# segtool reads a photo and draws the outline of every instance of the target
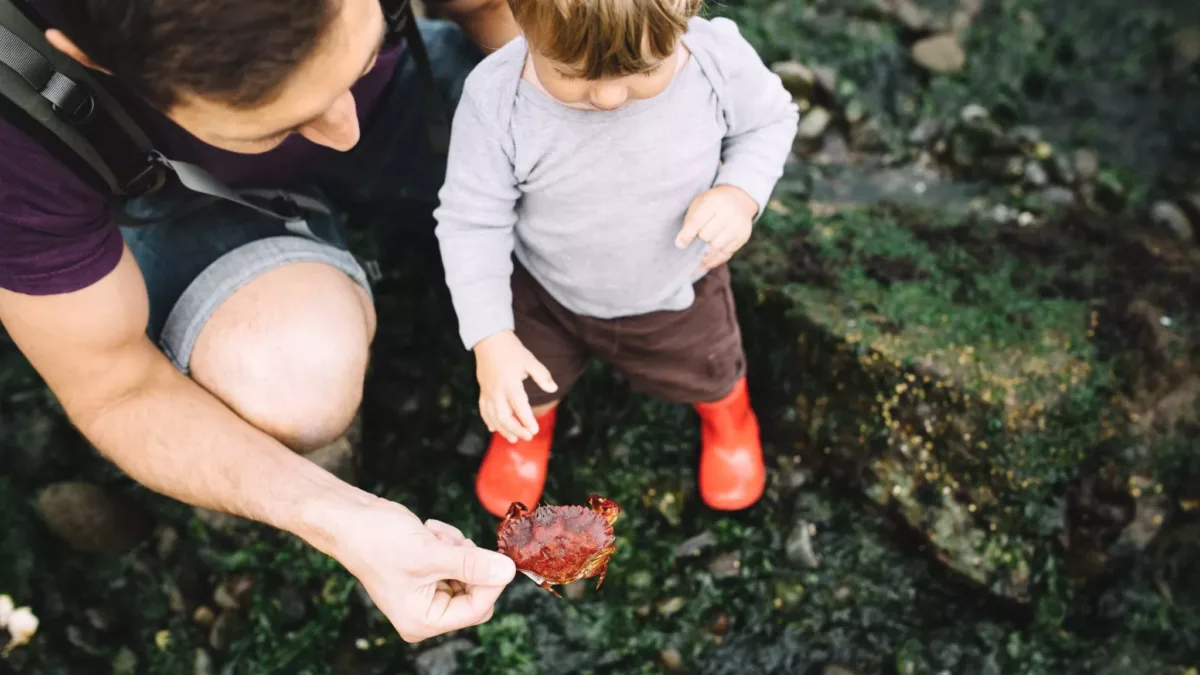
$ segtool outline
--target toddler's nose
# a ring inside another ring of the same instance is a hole
[[[615,84],[607,84],[593,87],[590,93],[590,102],[593,107],[602,110],[615,110],[625,103],[628,97],[628,91],[626,87]]]

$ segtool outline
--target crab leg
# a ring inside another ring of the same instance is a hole
[[[611,557],[616,550],[616,546],[610,545],[597,553],[596,557],[590,566],[594,569],[599,567],[599,577],[596,588],[599,589],[605,578],[607,570],[607,565]]]

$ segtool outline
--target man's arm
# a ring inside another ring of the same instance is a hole
[[[432,0],[431,5],[447,18],[460,25],[475,44],[486,54],[498,49],[521,33],[516,23],[506,0]]]
[[[446,544],[403,507],[349,486],[247,423],[193,381],[180,374],[145,336],[149,305],[140,271],[127,248],[116,269],[96,284],[73,293],[34,297],[0,290],[0,321],[58,398],[75,426],[104,454],[139,483],[180,501],[253,519],[296,534],[321,551],[338,559],[362,582],[405,639],[420,639],[486,620],[501,589],[515,573],[508,558],[478,549]],[[450,597],[436,582],[452,578],[473,585],[466,594]]]

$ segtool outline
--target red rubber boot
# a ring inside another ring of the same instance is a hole
[[[545,481],[557,411],[557,406],[536,418],[539,430],[532,440],[526,441],[518,439],[516,443],[511,443],[498,433],[494,433],[489,448],[482,461],[476,482],[477,497],[486,510],[498,518],[503,518],[512,502],[519,501],[530,509],[534,509],[541,497]]]
[[[758,422],[750,404],[746,380],[742,377],[725,398],[715,402],[694,404],[701,418],[702,445],[699,472],[699,487],[702,498],[710,508],[726,511],[740,510],[755,504],[764,492],[766,476]]]

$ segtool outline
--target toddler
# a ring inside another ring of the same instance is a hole
[[[622,372],[635,389],[670,401],[693,404],[701,419],[700,494],[711,509],[740,510],[757,502],[765,486],[765,472],[758,423],[747,396],[745,358],[725,262],[746,242],[782,171],[797,129],[798,110],[787,92],[729,20],[697,18],[700,0],[509,0],[523,35],[484,60],[470,75],[454,117],[446,181],[440,193],[436,232],[463,342],[476,356],[481,415],[493,435],[476,480],[477,497],[487,510],[500,518],[513,500],[532,506],[541,500],[558,404],[595,356]]]

